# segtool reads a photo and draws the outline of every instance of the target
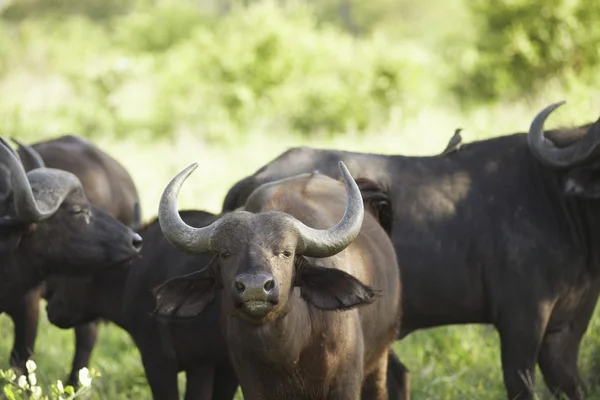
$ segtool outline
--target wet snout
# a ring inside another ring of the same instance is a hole
[[[232,291],[234,304],[241,311],[253,318],[261,318],[268,314],[279,302],[279,287],[277,282],[273,275],[265,272],[255,272],[253,273],[244,273],[239,275],[234,279]]]
[[[116,264],[130,260],[140,254],[143,246],[143,240],[141,236],[130,228],[125,227],[126,230],[120,238],[117,235],[113,236],[113,242],[116,248],[111,254],[114,260],[112,261]]]

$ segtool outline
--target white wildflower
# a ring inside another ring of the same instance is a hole
[[[78,374],[79,376],[79,382],[80,382],[82,386],[87,387],[91,386],[92,378],[88,369],[84,367],[85,368],[80,369]]]
[[[57,390],[61,393],[65,392],[64,391],[64,387],[63,384],[61,380],[58,380],[56,386]]]
[[[32,360],[28,360],[26,363],[26,368],[28,373],[31,373],[35,372],[36,368],[37,368],[36,363]]]
[[[32,398],[35,399],[41,399],[42,397],[42,388],[38,386],[36,386],[31,389],[32,391]]]
[[[27,379],[28,378],[24,375],[20,375],[22,376],[19,376],[17,383],[20,388],[26,388],[28,384]]]
[[[33,386],[35,386],[37,383],[37,379],[36,374],[32,372],[33,373],[30,373],[28,377],[29,379],[29,383]]]

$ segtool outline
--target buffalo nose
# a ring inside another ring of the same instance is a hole
[[[132,238],[132,245],[134,249],[139,250],[142,248],[143,241],[141,236],[138,234],[134,232]]]
[[[253,301],[268,301],[276,303],[278,299],[278,286],[276,281],[272,275],[265,273],[246,273],[237,276],[234,282],[234,288],[236,294],[242,302]]]

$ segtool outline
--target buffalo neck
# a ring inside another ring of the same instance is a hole
[[[0,304],[4,303],[8,299],[22,296],[42,282],[49,275],[47,266],[28,253],[23,251],[7,249],[0,250],[4,254],[0,255],[1,264],[0,279]]]
[[[261,399],[265,400],[286,398],[309,399],[323,399],[327,397],[332,377],[329,373],[325,361],[328,350],[327,341],[327,331],[338,325],[336,312],[317,310],[300,298],[298,287],[295,292],[290,298],[286,313],[270,322],[259,325],[251,325],[234,317],[228,317],[226,328],[230,359],[246,398],[250,400]],[[322,313],[331,313],[334,317],[334,321],[328,318],[324,319]]]
[[[92,306],[96,315],[101,318],[106,319],[116,324],[122,328],[127,330],[127,320],[123,314],[123,300],[128,276],[131,270],[131,266],[122,266],[117,269],[108,273],[103,274],[94,278],[94,292],[92,298]]]
[[[565,244],[583,258],[587,268],[598,273],[600,267],[599,258],[595,250],[600,240],[600,202],[596,199],[585,198],[564,194],[566,172],[550,169],[537,163],[533,169],[536,179],[540,182],[539,191],[541,196],[540,201],[540,207],[549,207],[552,217],[555,221],[558,233],[563,239]]]
[[[286,308],[274,319],[258,325],[244,321],[234,316],[228,316],[226,330],[228,343],[233,357],[237,358],[239,354],[243,359],[238,361],[246,363],[258,362],[265,365],[280,369],[285,366],[291,367],[298,360],[303,349],[306,345],[313,329],[313,323],[308,304],[299,297],[299,287],[295,289],[290,295]]]

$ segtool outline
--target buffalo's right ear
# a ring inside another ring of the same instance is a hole
[[[199,315],[207,305],[213,302],[217,293],[217,281],[212,263],[201,270],[187,275],[170,279],[152,290],[156,300],[156,307],[154,314],[161,317],[172,318],[190,318]]]

